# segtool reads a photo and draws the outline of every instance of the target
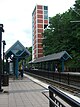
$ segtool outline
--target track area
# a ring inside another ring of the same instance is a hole
[[[38,75],[28,72],[27,73],[27,74],[40,80],[46,82],[44,83],[48,83],[48,84],[56,87],[64,91],[64,90],[69,93],[71,93],[71,94],[80,98],[80,87],[78,85],[77,87],[77,83],[75,87],[75,85],[69,85],[65,82],[61,82],[63,81],[59,82],[59,81],[48,78]]]

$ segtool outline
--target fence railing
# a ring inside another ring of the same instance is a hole
[[[51,86],[47,87],[49,88],[49,97],[47,97],[49,100],[49,107],[80,107],[80,103],[73,99],[69,96],[65,94],[56,88]]]
[[[35,74],[36,75],[37,75],[47,78],[57,81],[70,85],[72,85],[80,87],[80,73],[73,73],[63,72],[65,73],[59,72],[54,72],[50,71],[38,70],[33,69],[28,72]]]

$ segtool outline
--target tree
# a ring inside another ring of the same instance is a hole
[[[71,63],[68,63],[68,66],[75,67],[79,67],[80,65],[78,60],[80,59],[80,54],[79,56],[80,52],[80,23],[71,23],[71,21],[73,21],[80,20],[80,0],[76,0],[74,6],[74,8],[70,8],[69,10],[62,14],[58,14],[55,16],[50,18],[50,24],[47,29],[46,28],[43,34],[44,37],[43,42],[44,55],[46,55],[62,51],[64,51],[64,50],[68,52],[73,58],[74,59],[69,62]]]
[[[70,49],[69,44],[70,40],[69,42],[70,39],[68,38],[72,38],[70,35],[71,28],[70,21],[71,20],[69,16],[70,13],[68,12],[66,12],[62,14],[58,14],[54,17],[50,18],[50,23],[49,28],[47,28],[44,32],[43,36],[44,36],[43,44],[44,48],[44,54],[46,55],[52,53],[58,52],[64,50],[68,50],[69,52]]]

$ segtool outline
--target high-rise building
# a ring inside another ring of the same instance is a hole
[[[42,34],[44,31],[44,30],[48,24],[48,6],[38,5],[36,5],[33,11],[32,16],[32,60],[36,59],[43,56],[43,50],[42,41],[43,37]]]

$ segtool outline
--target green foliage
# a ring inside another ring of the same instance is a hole
[[[76,22],[75,21],[79,21],[80,20],[80,0],[76,0],[74,6],[74,8],[70,8],[69,10],[62,14],[58,14],[55,16],[50,18],[50,24],[48,28],[46,29],[45,30],[43,34],[44,37],[43,42],[44,51],[44,55],[53,54],[51,53],[59,52],[64,50],[68,52],[73,58],[70,62],[69,60],[69,63],[67,63],[68,66],[75,67],[80,67],[79,61],[80,57],[80,22],[76,23],[78,22]],[[74,22],[74,23],[72,22],[70,21],[74,21]]]

